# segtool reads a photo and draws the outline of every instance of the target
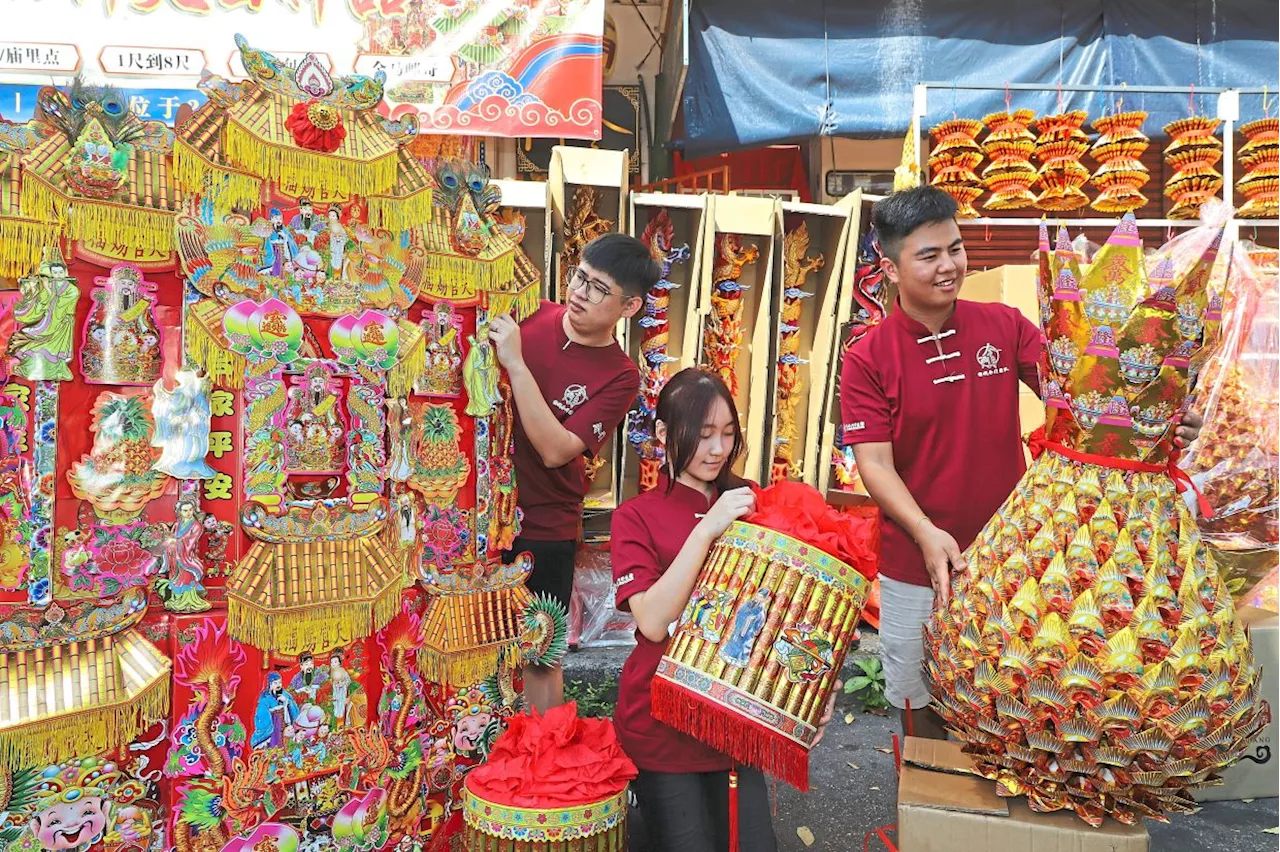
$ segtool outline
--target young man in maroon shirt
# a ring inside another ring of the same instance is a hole
[[[510,383],[517,414],[514,436],[514,459],[520,507],[523,512],[522,530],[509,555],[527,551],[535,560],[528,589],[551,595],[569,609],[584,498],[587,492],[586,457],[595,455],[626,416],[639,391],[639,370],[613,337],[619,320],[635,316],[662,271],[645,244],[628,235],[613,233],[596,238],[584,250],[580,266],[570,274],[568,303],[563,306],[544,301],[536,313],[519,326],[506,315],[491,320],[489,334]],[[557,667],[529,667],[524,672],[526,691],[532,705],[542,712],[563,702],[563,671]]]
[[[1012,491],[1026,470],[1017,402],[1020,381],[1039,393],[1037,367],[1042,345],[1041,330],[1011,306],[958,300],[968,262],[956,219],[956,203],[940,189],[923,187],[893,194],[876,203],[871,216],[883,250],[882,269],[899,290],[896,309],[844,355],[840,387],[843,441],[852,446],[862,481],[882,512],[880,634],[888,701],[903,712],[902,724],[919,736],[945,738],[941,719],[927,707],[931,699],[922,674],[922,629],[935,604],[948,600],[951,572],[962,567],[962,554]],[[1176,431],[1180,446],[1194,440],[1202,420],[1188,413]]]

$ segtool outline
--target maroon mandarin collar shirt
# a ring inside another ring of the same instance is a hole
[[[922,510],[935,525],[951,534],[965,550],[1010,494],[1026,470],[1019,418],[1019,381],[1039,393],[1037,365],[1042,348],[1042,332],[1014,307],[958,300],[953,315],[936,335],[897,306],[887,319],[850,348],[844,357],[839,385],[843,444],[891,443],[896,470]],[[880,571],[891,579],[922,586],[930,585],[922,554],[910,531],[885,516],[882,530]]]
[[[618,608],[630,612],[629,598],[652,587],[671,565],[691,533],[719,495],[709,499],[697,491],[677,482],[668,493],[668,479],[663,475],[655,488],[626,502],[614,512],[611,527],[611,560]],[[673,774],[727,771],[733,766],[729,757],[654,719],[651,710],[651,683],[669,641],[650,641],[637,628],[636,645],[622,669],[614,721],[623,748],[639,769]]]
[[[639,390],[639,370],[616,342],[604,347],[587,347],[570,341],[562,325],[567,308],[544,300],[537,311],[521,324],[522,350],[525,363],[559,423],[583,441],[588,455],[595,456],[624,419]],[[523,512],[521,537],[535,541],[565,541],[578,539],[584,498],[588,490],[584,457],[578,457],[560,468],[548,469],[521,426],[517,404],[513,457],[518,489],[518,503]]]

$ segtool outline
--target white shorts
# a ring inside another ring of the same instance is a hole
[[[890,579],[881,574],[880,579],[880,636],[881,655],[886,684],[885,699],[895,708],[906,709],[908,701],[912,710],[927,707],[932,700],[923,675],[923,629],[933,610],[934,594],[931,586],[919,586]]]

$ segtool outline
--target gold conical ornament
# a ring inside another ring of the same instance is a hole
[[[946,607],[936,611],[926,630],[926,666],[939,712],[1001,796],[1024,796],[1035,811],[1070,809],[1095,827],[1110,816],[1127,823],[1194,808],[1189,790],[1214,783],[1270,718],[1270,707],[1258,697],[1259,675],[1232,604],[1181,494],[1190,484],[1178,467],[1172,434],[1218,332],[1207,292],[1223,231],[1206,226],[1187,233],[1160,251],[1148,271],[1133,217],[1126,217],[1087,269],[1061,232],[1055,251],[1041,233],[1041,312],[1048,345],[1040,367],[1047,426],[1031,443],[1038,456],[1014,493],[972,544]]]

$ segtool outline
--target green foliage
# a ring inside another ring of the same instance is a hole
[[[853,662],[859,673],[845,681],[844,692],[858,699],[861,703],[864,711],[885,710],[890,706],[885,698],[885,679],[882,664],[878,656],[855,658]]]
[[[579,717],[589,717],[612,718],[615,709],[618,685],[616,677],[610,676],[598,682],[584,682],[580,680],[569,681],[565,686],[565,701],[577,701]]]

